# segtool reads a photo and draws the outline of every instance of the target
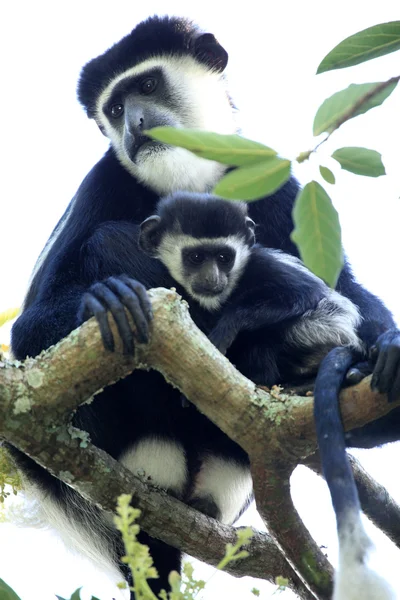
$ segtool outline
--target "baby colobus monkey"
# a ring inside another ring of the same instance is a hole
[[[288,381],[300,381],[302,377],[314,375],[319,367],[315,390],[315,416],[322,463],[337,518],[339,541],[339,568],[335,577],[334,600],[354,600],[362,599],[394,600],[393,590],[383,578],[368,568],[367,559],[372,543],[362,525],[358,495],[346,452],[338,401],[340,388],[351,365],[364,357],[363,347],[356,332],[361,319],[357,309],[349,300],[328,287],[296,258],[279,251],[260,247],[255,244],[255,222],[248,217],[246,204],[229,202],[212,195],[181,193],[163,199],[158,203],[157,212],[142,222],[139,244],[143,251],[162,262],[172,277],[186,292],[191,306],[194,302],[217,318],[209,334],[210,340],[237,365],[239,369],[251,378],[258,372],[258,382],[267,385]],[[235,350],[235,340],[240,335],[241,339]]]
[[[257,383],[267,385],[296,380],[315,374],[322,359],[334,346],[348,346],[357,351],[362,352],[362,345],[355,331],[361,318],[353,303],[333,290],[307,269],[299,259],[279,251],[258,246],[255,242],[255,222],[247,216],[247,207],[245,203],[227,201],[208,194],[178,193],[159,200],[156,213],[142,222],[138,244],[145,253],[160,260],[168,270],[173,279],[185,290],[191,306],[195,301],[203,310],[214,314],[214,324],[208,334],[211,341],[224,354],[229,350],[229,356],[243,373]],[[235,344],[239,335],[241,344]]]

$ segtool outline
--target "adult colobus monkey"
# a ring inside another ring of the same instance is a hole
[[[111,147],[85,178],[42,252],[32,277],[22,313],[12,330],[12,350],[17,359],[36,355],[65,336],[79,324],[83,297],[93,285],[101,286],[101,264],[89,272],[82,269],[82,251],[97,227],[107,221],[128,221],[137,225],[153,213],[159,196],[182,189],[201,192],[210,191],[223,174],[226,167],[197,157],[186,151],[151,141],[143,135],[144,130],[160,125],[205,129],[232,134],[235,130],[232,107],[226,88],[223,72],[229,56],[211,33],[201,33],[194,24],[182,18],[152,17],[138,25],[130,34],[84,67],[78,86],[78,96],[89,117],[95,119],[101,130],[110,139]],[[76,416],[80,426],[88,431],[96,444],[135,470],[142,457],[150,457],[145,469],[154,475],[154,480],[180,496],[185,492],[186,468],[181,452],[158,432],[149,439],[146,424],[158,425],[170,422],[172,431],[179,430],[182,410],[173,392],[156,373],[151,377],[136,373],[106,390],[92,404],[81,407]],[[381,302],[356,282],[347,263],[339,277],[338,290],[357,305],[363,318],[358,334],[368,348],[376,343],[387,367],[375,375],[375,385],[381,391],[395,397],[399,390],[397,361],[392,359],[400,354],[400,338],[390,314]],[[258,242],[297,256],[297,249],[289,237],[293,227],[291,213],[298,186],[293,178],[274,195],[250,205],[249,216],[259,225]],[[101,554],[111,554],[108,528],[101,533],[100,519],[68,488],[51,477],[26,457],[18,456],[27,474],[45,490],[48,499],[56,499],[70,529],[77,520],[85,523],[89,547],[97,540]],[[236,502],[238,512],[247,497],[251,481],[241,465],[222,460],[214,465],[214,474],[223,468],[225,485],[241,490]],[[166,573],[179,567],[179,552],[150,540],[151,550],[160,572],[160,580],[153,585],[155,590],[166,586]],[[146,288],[163,284],[168,278],[152,271],[153,260],[137,250],[135,270],[129,275]],[[373,433],[380,444],[398,435],[398,428],[391,427],[393,417],[380,422]],[[143,305],[143,319],[147,309],[140,286],[134,284],[132,289],[122,288]],[[106,293],[115,295],[125,283],[116,277]],[[233,451],[231,442],[225,438],[221,445],[229,457]],[[50,501],[42,503],[54,512],[55,503]],[[78,524],[76,528],[79,536],[83,526]]]

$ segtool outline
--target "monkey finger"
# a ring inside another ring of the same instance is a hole
[[[380,388],[381,375],[383,371],[387,357],[387,351],[381,349],[378,355],[378,357],[374,368],[372,377],[371,382],[371,389],[377,391],[381,391]]]
[[[369,350],[369,357],[370,361],[374,363],[378,357],[379,351],[378,347],[377,345],[373,345]]]
[[[361,362],[357,363],[350,368],[347,373],[344,383],[345,386],[350,386],[358,384],[362,379],[371,374],[372,370],[367,360]]]
[[[400,370],[398,369],[390,389],[388,392],[388,399],[389,403],[391,403],[399,400],[400,398]]]
[[[80,325],[94,316],[94,314],[91,303],[91,299],[95,297],[88,293],[83,296],[77,317],[78,325]]]
[[[123,344],[125,354],[134,354],[134,345],[133,334],[123,305],[120,300],[110,288],[105,284],[99,283],[92,286],[91,291],[107,308],[111,313],[117,326],[117,328]]]
[[[365,378],[365,374],[363,373],[358,369],[354,367],[348,371],[346,375],[345,384],[349,385],[350,386],[358,384],[363,379]]]
[[[181,406],[184,408],[186,408],[190,406],[190,403],[186,397],[182,393],[180,397],[181,399]]]
[[[379,391],[382,393],[389,393],[399,371],[400,361],[400,355],[396,348],[391,347],[386,353],[386,359],[382,370],[380,374],[379,381]]]
[[[136,294],[139,300],[142,309],[147,319],[148,320],[152,320],[153,316],[152,306],[150,301],[148,295],[146,288],[139,282],[123,275],[123,278],[121,277],[125,284],[129,286]]]
[[[107,280],[108,285],[119,298],[130,313],[134,321],[137,331],[137,338],[140,343],[148,343],[148,323],[139,301],[138,297],[134,291],[119,278],[114,278],[114,277]]]
[[[113,335],[110,328],[106,309],[100,301],[93,295],[89,293],[86,293],[83,298],[82,305],[78,319],[82,319],[82,322],[93,316],[96,318],[102,338],[104,348],[112,353],[115,348]]]

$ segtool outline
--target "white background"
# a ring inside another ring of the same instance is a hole
[[[316,67],[325,54],[345,37],[374,24],[399,19],[398,2],[384,0],[378,3],[308,0],[298,1],[229,3],[150,0],[146,2],[89,0],[67,2],[25,1],[3,3],[0,11],[1,113],[0,241],[1,245],[0,290],[0,311],[21,303],[29,274],[43,245],[86,173],[108,146],[93,122],[89,122],[75,99],[76,82],[82,65],[103,51],[150,14],[172,14],[189,16],[214,33],[228,50],[230,59],[227,71],[244,135],[267,143],[288,159],[316,145],[312,135],[312,119],[320,103],[328,96],[352,83],[382,81],[399,73],[399,53],[349,69],[315,76]],[[335,171],[338,183],[328,189],[340,213],[345,247],[359,280],[383,299],[399,321],[400,315],[398,296],[399,214],[400,177],[399,160],[399,89],[383,105],[343,126],[321,150],[321,162]],[[45,531],[19,529],[9,524],[1,525],[0,576],[15,588],[23,600],[51,600],[56,593],[66,596],[83,583],[86,591],[105,599],[118,596],[105,574],[97,575],[91,565],[65,552],[57,537]],[[335,525],[324,483],[304,469],[297,469],[293,478],[293,494],[299,511],[318,542],[326,546],[334,562],[336,550]],[[388,176],[377,179],[357,177],[343,172],[328,157],[334,149],[347,145],[364,145],[382,152]],[[266,583],[236,580],[202,567],[198,574],[210,581],[203,599],[255,597],[249,592],[253,584],[263,590],[262,598],[269,598],[274,589]],[[397,461],[399,457],[397,444],[383,449],[359,453],[370,472],[400,500]],[[385,568],[391,580],[397,584],[399,553],[377,535],[379,569]],[[302,183],[319,176],[316,161],[295,170]],[[240,522],[258,523],[250,510]],[[2,330],[0,341],[5,341],[8,332]],[[288,591],[282,597],[294,597]]]

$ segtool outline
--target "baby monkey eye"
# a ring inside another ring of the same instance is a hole
[[[110,111],[111,116],[114,118],[119,118],[122,114],[124,111],[124,107],[122,104],[118,103],[111,106]]]
[[[230,252],[222,252],[218,254],[217,258],[218,262],[219,262],[226,265],[232,263],[234,259],[234,255]]]
[[[189,253],[188,253],[187,257],[190,262],[195,265],[199,265],[204,262],[205,258],[205,257],[204,253],[198,251],[194,251]]]
[[[142,94],[146,94],[146,95],[150,94],[156,89],[157,85],[157,80],[154,78],[147,78],[141,82],[140,85],[140,90]]]

